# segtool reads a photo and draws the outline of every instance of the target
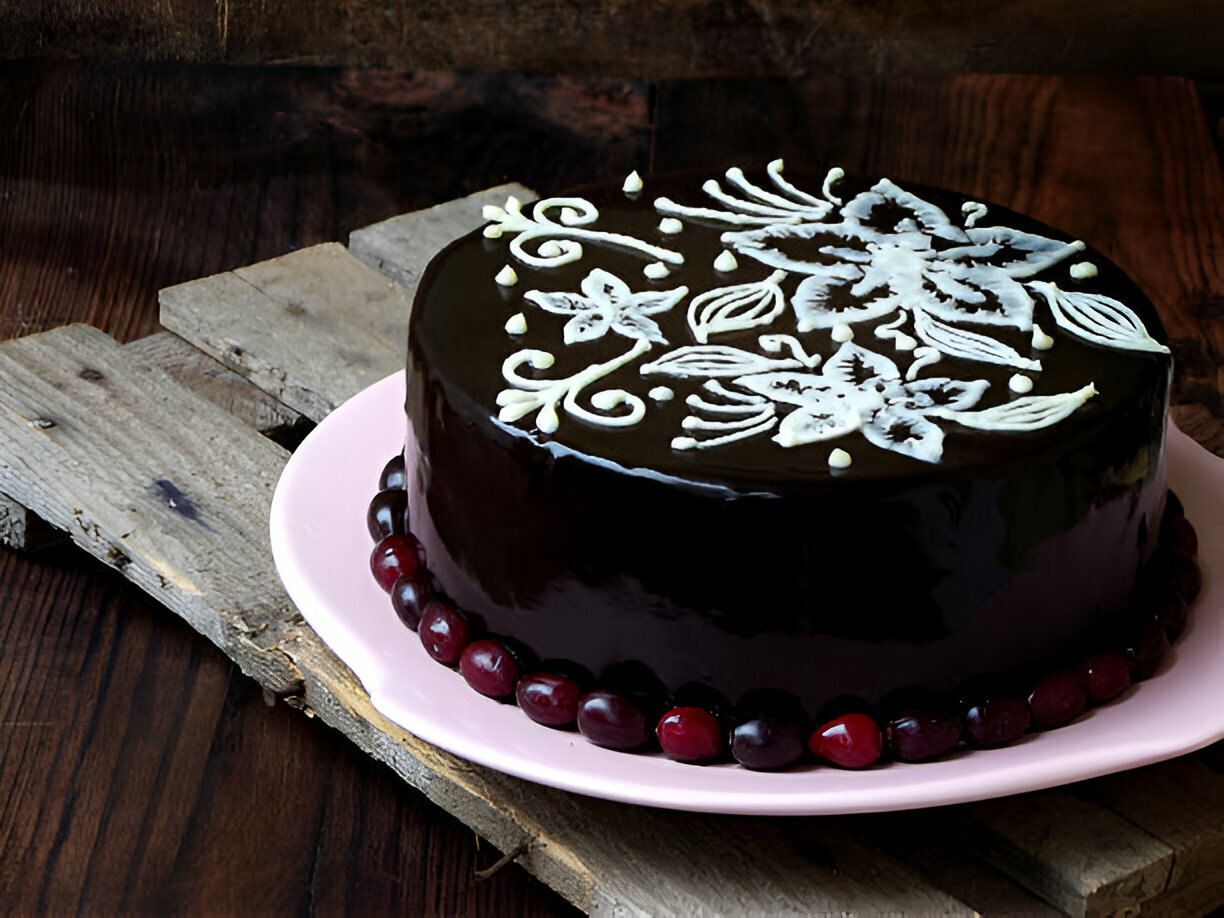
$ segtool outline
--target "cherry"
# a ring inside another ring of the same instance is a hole
[[[879,760],[883,750],[883,738],[881,730],[874,719],[862,713],[848,713],[825,723],[814,731],[808,741],[808,746],[814,755],[840,766],[852,769],[866,768]]]
[[[1014,742],[1024,735],[1030,724],[1030,707],[1023,698],[1003,696],[986,700],[968,707],[964,716],[964,736],[968,744],[980,748],[994,748]]]
[[[1200,568],[1193,558],[1181,557],[1174,557],[1173,562],[1173,586],[1177,593],[1183,597],[1187,603],[1193,602],[1201,590],[1202,582],[1202,576]]]
[[[793,721],[776,719],[771,717],[755,717],[739,724],[732,730],[730,746],[732,755],[746,769],[767,771],[786,768],[801,758],[806,748],[804,731]]]
[[[1092,704],[1101,704],[1118,696],[1132,685],[1131,664],[1121,653],[1111,651],[1098,654],[1084,661],[1078,669]]]
[[[1181,516],[1173,519],[1169,524],[1170,547],[1175,557],[1192,558],[1196,556],[1198,548],[1198,540],[1196,532],[1193,526],[1185,517]]]
[[[495,639],[482,639],[471,643],[463,650],[459,660],[459,670],[471,687],[482,694],[494,698],[503,698],[513,694],[520,674],[520,665],[506,645]]]
[[[726,732],[733,722],[733,707],[723,693],[703,683],[697,682],[689,682],[677,689],[672,698],[672,707],[696,707],[704,710],[715,718]]]
[[[1174,491],[1167,491],[1166,502],[1164,513],[1164,520],[1170,520],[1173,518],[1184,516],[1184,507],[1181,501]]]
[[[664,753],[674,760],[685,762],[707,762],[718,758],[723,752],[723,730],[717,718],[704,708],[693,706],[681,706],[673,708],[665,714],[656,727],[656,736]]]
[[[640,708],[628,695],[612,689],[600,688],[587,693],[580,700],[576,719],[579,731],[589,742],[608,748],[624,750],[634,749],[646,744],[650,737],[647,722]]]
[[[392,605],[396,613],[403,623],[412,630],[416,631],[423,611],[431,596],[429,586],[420,569],[410,574],[402,575],[397,578],[391,590]]]
[[[894,716],[887,724],[885,737],[892,752],[900,761],[917,762],[933,759],[948,753],[957,746],[962,730],[961,719],[948,712],[940,710],[926,711],[912,709]]]
[[[385,464],[380,476],[380,489],[384,490],[391,489],[403,489],[406,483],[404,458],[402,453],[394,456]]]
[[[579,701],[582,694],[579,682],[570,676],[554,672],[537,672],[526,675],[519,680],[515,691],[517,704],[531,720],[549,727],[570,727],[576,722]]]
[[[449,604],[435,600],[427,603],[420,619],[418,632],[423,645],[430,656],[439,662],[448,665],[454,665],[460,658],[471,637],[471,627],[464,614]]]
[[[1031,713],[1032,725],[1035,729],[1047,729],[1067,724],[1081,715],[1087,707],[1088,696],[1079,673],[1069,670],[1059,670],[1044,677],[1035,684],[1028,698]]]
[[[799,699],[792,693],[778,689],[754,689],[745,692],[737,701],[734,711],[735,719],[742,722],[760,718],[789,722],[798,725],[807,723],[807,716]]]
[[[401,489],[386,489],[378,492],[370,502],[367,514],[367,526],[372,538],[376,541],[393,534],[403,534],[407,532],[407,493]]]
[[[398,577],[417,573],[422,565],[419,540],[409,534],[393,534],[385,537],[376,544],[372,552],[370,561],[372,573],[382,588],[389,592]]]
[[[1163,624],[1157,616],[1151,615],[1139,622],[1134,631],[1126,649],[1133,663],[1133,677],[1141,681],[1152,677],[1171,648]]]
[[[1184,629],[1188,618],[1188,605],[1185,599],[1174,590],[1169,590],[1161,601],[1157,613],[1164,628],[1169,641],[1175,641],[1180,635]]]

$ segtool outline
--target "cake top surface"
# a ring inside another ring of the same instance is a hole
[[[792,179],[777,160],[752,176],[735,167],[716,179],[689,174],[639,179],[536,201],[485,208],[486,227],[450,246],[431,263],[419,289],[410,327],[409,363],[421,366],[474,423],[488,424],[493,434],[633,472],[750,488],[786,479],[812,483],[926,476],[1033,452],[1068,436],[1091,436],[1108,414],[1143,401],[1155,378],[1170,373],[1165,333],[1149,300],[1118,268],[1083,243],[1004,208],[936,189],[846,177],[840,170]]]

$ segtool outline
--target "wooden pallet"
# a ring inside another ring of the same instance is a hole
[[[556,791],[472,765],[416,739],[377,713],[359,682],[302,620],[278,584],[267,543],[269,501],[288,452],[282,445],[362,388],[401,367],[405,318],[421,268],[442,243],[479,224],[480,205],[530,191],[510,185],[355,232],[348,248],[332,243],[166,290],[161,297],[164,332],[123,346],[95,329],[74,325],[0,345],[0,536],[31,545],[51,531],[64,535],[180,615],[271,692],[331,725],[582,909],[601,914],[793,913],[1196,914],[1224,904],[1224,784],[1217,751],[1047,792],[932,811],[854,817],[770,819],[689,814],[627,806]]]

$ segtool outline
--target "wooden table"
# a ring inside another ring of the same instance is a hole
[[[710,153],[756,161],[775,155],[949,186],[1028,211],[1088,240],[1128,268],[1161,308],[1175,346],[1182,426],[1222,453],[1224,187],[1208,124],[1193,88],[1182,80],[956,76],[934,80],[711,81],[655,83],[351,71],[43,64],[0,68],[0,119],[9,142],[0,150],[0,338],[85,321],[127,341],[155,331],[158,289],[348,235],[356,227],[511,179],[545,190],[640,169],[708,165]],[[335,734],[282,705],[265,705],[259,688],[195,633],[115,575],[66,547],[29,555],[0,552],[0,898],[15,911],[160,911],[177,904],[202,912],[286,912],[390,909],[409,913],[554,914],[573,912],[568,904],[516,868],[477,881],[475,873],[501,856]],[[985,884],[999,901],[1034,902],[998,875]]]

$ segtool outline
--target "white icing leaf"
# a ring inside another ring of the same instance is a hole
[[[1083,250],[1086,246],[1080,241],[1068,243],[1004,226],[978,227],[966,228],[965,233],[972,245],[947,249],[940,254],[945,259],[991,259],[991,264],[1006,272],[1013,278],[1026,278],[1046,269]]]
[[[938,411],[933,413],[962,425],[982,430],[1023,432],[1037,430],[1054,424],[1066,418],[1098,392],[1091,383],[1076,391],[1044,396],[1028,396],[991,408],[978,411]]]
[[[576,343],[594,340],[603,336],[611,326],[611,321],[606,314],[595,312],[587,312],[574,316],[563,328],[563,340],[568,346]],[[635,337],[646,337],[640,335]]]
[[[798,360],[786,358],[773,359],[748,351],[724,345],[693,345],[679,348],[640,368],[642,375],[658,374],[680,377],[733,377],[745,374],[801,366]]]
[[[841,213],[846,220],[868,226],[882,214],[888,214],[890,219],[894,218],[898,209],[907,212],[907,216],[896,221],[893,226],[883,228],[885,232],[901,233],[919,230],[925,234],[954,242],[968,241],[965,232],[953,224],[940,208],[909,192],[903,190],[887,179],[882,179],[869,191],[858,195],[843,207]]]
[[[702,294],[692,300],[688,312],[688,322],[697,341],[704,344],[711,335],[752,328],[772,322],[784,310],[784,299],[779,283],[786,272],[776,271],[763,281],[716,288]]]
[[[1040,362],[1022,356],[1008,345],[984,335],[957,328],[919,310],[915,312],[915,331],[919,338],[943,355],[981,362],[1011,366],[1021,369],[1041,370]]]
[[[836,380],[852,388],[868,388],[881,381],[898,379],[900,374],[896,364],[888,358],[851,342],[845,342],[825,364],[822,372],[825,377]]]
[[[979,401],[989,386],[989,382],[985,380],[962,381],[938,377],[932,377],[893,386],[886,390],[884,395],[890,404],[896,404],[908,409],[923,412],[935,408],[951,411],[960,411],[970,408]]]
[[[576,314],[590,308],[589,300],[577,294],[560,292],[548,293],[535,290],[524,293],[524,298],[549,312],[556,314]]]
[[[838,261],[849,261],[866,265],[872,258],[867,245],[876,242],[881,235],[869,229],[850,224],[773,224],[757,230],[722,233],[720,240],[724,246],[768,266],[806,274],[815,274],[837,265]]]
[[[783,418],[776,434],[772,439],[783,447],[788,447],[837,438],[860,427],[863,421],[857,412],[846,409],[843,403],[833,399],[826,399],[827,407],[798,408]]]
[[[820,374],[787,372],[770,372],[744,376],[733,380],[733,384],[747,389],[773,401],[802,406],[810,405],[817,406],[823,403],[824,394],[834,386],[833,381]]]
[[[863,270],[856,264],[837,263],[820,267],[801,282],[790,300],[796,316],[798,331],[804,332],[816,329],[830,329],[837,325],[869,321],[889,315],[898,307],[890,298],[882,297],[861,302],[844,296],[837,309],[829,306],[830,294],[834,289],[849,290],[850,282],[863,280]]]
[[[1100,345],[1122,349],[1168,354],[1169,349],[1152,338],[1140,318],[1128,307],[1116,300],[1099,294],[1063,291],[1052,283],[1034,282],[1030,285],[1045,297],[1058,325],[1065,330],[1081,338]]]
[[[862,434],[876,446],[930,463],[938,462],[942,456],[943,432],[939,427],[918,413],[895,406],[889,406],[876,413],[870,421],[862,427]]]

